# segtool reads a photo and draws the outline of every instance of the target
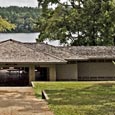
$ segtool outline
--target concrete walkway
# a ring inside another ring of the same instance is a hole
[[[53,115],[53,114],[49,109],[47,105],[47,101],[46,103],[45,101],[41,99],[37,99],[34,95],[33,89],[30,87],[0,87],[0,115]]]

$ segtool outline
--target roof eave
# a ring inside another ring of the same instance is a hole
[[[10,65],[15,64],[13,65],[20,64],[63,64],[68,62],[66,61],[62,62],[0,62],[0,64],[7,64],[9,65],[12,64]]]
[[[65,59],[68,61],[83,61],[81,60],[86,61],[90,59],[87,58],[79,58],[75,59]]]

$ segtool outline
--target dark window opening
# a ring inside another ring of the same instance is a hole
[[[48,75],[49,71],[47,67],[36,67],[35,70],[35,80],[38,81],[48,81],[49,80],[48,77],[49,79]]]

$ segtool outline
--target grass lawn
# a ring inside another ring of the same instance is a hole
[[[54,113],[56,115],[115,115],[115,83],[107,82],[36,82],[34,83],[35,87],[36,96],[40,97],[41,95],[41,90],[46,90],[47,93],[50,99],[48,100],[49,106]]]

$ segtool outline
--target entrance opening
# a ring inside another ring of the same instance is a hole
[[[49,79],[48,80],[49,76],[49,69],[46,67],[36,67],[35,70],[35,80],[38,81],[48,81]]]
[[[0,86],[25,86],[29,84],[29,68],[27,67],[2,67],[4,68],[0,68]]]

